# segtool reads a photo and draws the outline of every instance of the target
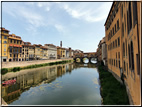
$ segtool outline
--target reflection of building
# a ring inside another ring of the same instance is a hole
[[[48,59],[57,59],[57,47],[55,45],[51,44],[45,44],[44,46],[48,48]]]
[[[20,93],[21,93],[19,84],[14,84],[12,85],[2,86],[2,97],[8,104],[12,102],[17,99],[18,99],[19,95],[20,97]]]
[[[126,87],[127,87],[127,91],[129,96],[129,99],[132,99],[132,101],[130,101],[130,104],[134,104],[139,105],[140,103],[140,89],[141,91],[140,82],[140,57],[140,40],[141,36],[140,31],[141,31],[140,27],[141,23],[140,15],[141,2],[113,2],[111,9],[105,23],[105,33],[107,48],[108,49],[107,51],[108,69],[113,72],[116,76],[116,77],[121,78],[120,68],[121,69],[122,67],[122,70],[126,78],[124,78]]]

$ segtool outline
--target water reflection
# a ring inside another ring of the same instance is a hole
[[[71,104],[69,105],[76,104],[101,104],[101,100],[99,88],[100,87],[98,83],[97,84],[98,79],[98,75],[97,70],[93,64],[86,64],[84,67],[84,64],[68,63],[70,64],[57,65],[45,67],[37,68],[36,69],[22,70],[20,72],[12,73],[14,72],[8,73],[2,76],[2,81],[10,80],[11,79],[16,78],[16,83],[10,85],[2,86],[2,97],[8,104],[15,105],[21,105],[25,104],[28,105],[33,104],[31,105],[36,105],[41,104],[39,105],[60,104]],[[94,99],[90,99],[90,98],[92,98]]]

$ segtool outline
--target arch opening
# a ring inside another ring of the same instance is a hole
[[[86,56],[84,59],[83,57],[83,61],[85,64],[89,63],[89,60]]]
[[[97,59],[95,58],[91,58],[91,61],[90,59],[91,63],[95,63],[93,64],[97,63]]]

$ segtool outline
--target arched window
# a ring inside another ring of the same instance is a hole
[[[132,61],[131,59],[132,63],[131,61],[132,66],[131,69],[134,70],[134,55],[133,46],[133,42],[131,40],[131,57]]]

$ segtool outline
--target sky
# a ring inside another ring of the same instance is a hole
[[[98,46],[99,41],[105,36],[105,28],[104,24],[106,20],[112,4],[112,2],[2,2],[2,27],[6,28],[6,29],[10,30],[10,34],[16,34],[16,35],[21,37],[23,41],[27,42],[31,42],[33,44],[53,44],[57,46],[60,46],[60,41],[62,41],[62,47],[68,48],[70,47],[75,50],[75,49],[79,49],[85,52],[96,52],[96,50]]]

